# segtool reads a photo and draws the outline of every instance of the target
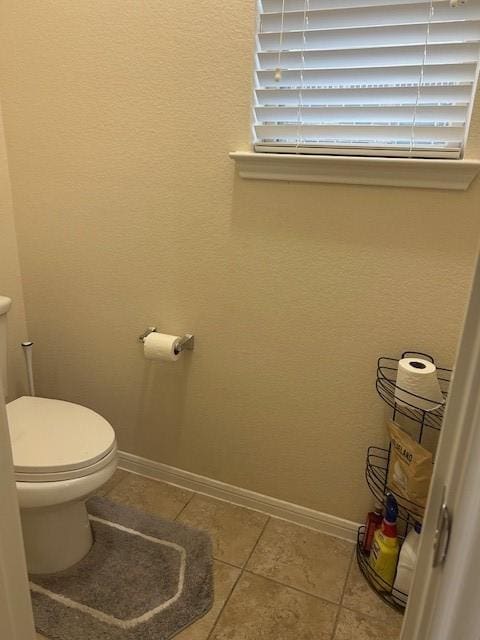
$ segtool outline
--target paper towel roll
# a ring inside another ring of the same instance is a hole
[[[146,359],[152,360],[175,361],[179,359],[181,352],[175,350],[180,341],[180,337],[156,332],[151,332],[144,340],[144,355]]]
[[[436,372],[436,367],[432,362],[420,358],[410,357],[399,360],[395,393],[395,399],[398,404],[413,408],[430,411],[438,407],[445,402],[440,387]]]

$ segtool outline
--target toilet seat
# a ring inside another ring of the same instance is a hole
[[[84,477],[98,471],[110,463],[116,457],[116,444],[114,430],[106,420],[95,412],[87,408],[73,403],[52,399],[24,396],[6,405],[16,479],[21,482],[51,482],[68,480]]]
[[[17,482],[32,483],[58,482],[66,480],[71,480],[83,478],[94,474],[110,464],[112,461],[116,461],[117,455],[117,448],[115,444],[113,448],[105,457],[93,464],[86,467],[62,472],[30,472],[28,473],[15,471],[15,479]]]

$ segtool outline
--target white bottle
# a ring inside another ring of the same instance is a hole
[[[417,560],[421,529],[421,524],[417,522],[414,528],[410,530],[401,548],[394,585],[394,589],[400,592],[396,594],[397,598],[401,600],[406,604],[407,599],[412,583],[414,570]]]

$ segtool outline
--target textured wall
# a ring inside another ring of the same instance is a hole
[[[27,337],[24,303],[13,212],[11,190],[6,151],[1,110],[0,111],[0,295],[5,295],[12,298],[14,302],[9,317],[9,331],[8,360],[9,366],[8,393],[9,397],[13,398],[25,393],[24,382],[24,367],[22,350],[19,343]]]
[[[34,2],[3,0],[0,11],[0,64],[10,162],[31,338],[36,340],[36,382],[41,393],[84,403],[103,413],[114,424],[123,450],[348,518],[361,519],[370,503],[363,479],[365,446],[384,441],[383,408],[373,389],[377,355],[398,353],[406,347],[432,351],[442,363],[451,364],[466,302],[480,227],[478,212],[479,185],[464,193],[384,188],[243,181],[237,178],[227,152],[249,147],[254,1],[236,0],[226,3],[119,0]],[[175,364],[152,365],[143,360],[136,336],[152,322],[169,333],[195,332],[196,351]]]

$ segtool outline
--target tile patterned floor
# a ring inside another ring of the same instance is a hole
[[[366,584],[356,565],[353,545],[329,536],[240,507],[206,497],[160,482],[118,470],[114,477],[99,493],[125,504],[138,507],[149,513],[177,520],[208,531],[213,539],[215,563],[215,604],[208,614],[176,636],[174,640],[399,640],[402,617],[380,601]],[[46,640],[38,635],[38,640]]]

